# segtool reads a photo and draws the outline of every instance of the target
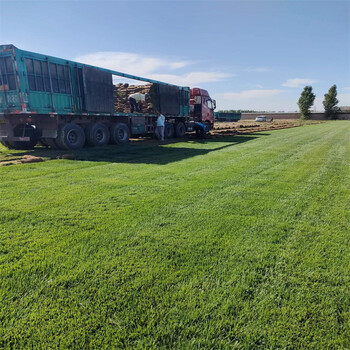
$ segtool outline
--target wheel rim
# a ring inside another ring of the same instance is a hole
[[[118,132],[118,139],[123,141],[125,138],[126,133],[125,132],[123,129],[119,129]]]
[[[78,138],[78,136],[75,130],[70,130],[72,131],[69,131],[67,135],[67,139],[70,144],[73,144],[77,142]]]
[[[103,133],[102,129],[98,129],[96,132],[96,136],[95,136],[97,141],[101,142],[103,140],[104,136],[104,131]]]

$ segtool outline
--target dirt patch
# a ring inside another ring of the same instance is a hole
[[[322,121],[311,121],[289,120],[280,120],[278,121],[252,124],[251,121],[227,122],[220,122],[216,123],[214,129],[210,131],[211,137],[230,136],[266,131],[273,130],[283,129],[302,126],[305,125],[322,123]]]
[[[75,160],[76,157],[72,154],[65,154],[61,156],[57,156],[57,159],[62,159]]]
[[[22,163],[32,163],[43,162],[44,160],[43,158],[35,156],[29,155],[24,155],[20,161]]]
[[[45,160],[41,157],[29,155],[23,155],[23,156],[18,158],[6,160],[4,161],[0,161],[0,166],[5,166],[21,164],[34,163],[42,162]]]
[[[0,166],[7,166],[21,164],[20,160],[14,160],[10,161],[0,161]]]

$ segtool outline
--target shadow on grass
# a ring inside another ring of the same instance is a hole
[[[260,133],[257,135],[249,135],[229,136],[217,138],[211,138],[200,140],[188,137],[181,139],[168,140],[163,142],[157,140],[147,139],[132,141],[125,145],[111,145],[95,148],[85,148],[81,150],[73,151],[68,151],[56,150],[37,146],[34,150],[13,152],[13,156],[18,157],[25,155],[30,155],[52,159],[59,158],[65,154],[72,154],[76,160],[81,161],[109,162],[114,163],[132,163],[159,164],[161,165],[170,163],[220,150],[239,144],[253,140],[270,134],[264,134]],[[181,145],[187,145],[190,147],[178,147],[179,142]],[[224,143],[224,145],[214,145],[217,143]]]

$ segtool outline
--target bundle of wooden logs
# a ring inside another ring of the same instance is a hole
[[[124,113],[130,113],[130,107],[128,99],[129,95],[136,93],[146,94],[146,93],[150,94],[150,100],[146,102],[142,102],[140,106],[139,104],[140,110],[144,113],[154,113],[154,107],[153,103],[154,93],[154,84],[136,85],[130,85],[126,83],[120,83],[114,86],[114,104],[115,112]]]

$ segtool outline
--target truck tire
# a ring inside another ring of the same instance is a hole
[[[211,124],[209,121],[205,121],[207,122],[204,122],[204,124],[206,127],[206,131],[208,132],[212,129]]]
[[[24,150],[28,150],[33,149],[38,142],[39,139],[37,130],[31,125],[25,124],[19,124],[21,125],[17,125],[14,129],[14,136],[18,137],[22,136],[26,137],[30,137],[30,141],[6,141],[11,148],[13,149]],[[23,130],[24,127],[24,132]]]
[[[180,122],[176,125],[175,132],[176,137],[180,138],[184,137],[184,136],[186,132],[186,127],[184,123]]]
[[[110,137],[111,143],[116,144],[124,144],[128,143],[130,136],[130,131],[128,126],[124,123],[116,123],[111,126],[110,131]]]
[[[205,132],[203,128],[199,127],[195,129],[196,133],[196,137],[199,139],[203,139],[205,136]]]
[[[170,139],[174,137],[175,133],[174,125],[172,123],[169,123],[165,124],[164,134],[164,138],[166,139]]]
[[[56,141],[55,141],[59,147],[60,148],[70,150],[79,149],[83,148],[83,147],[85,143],[85,134],[83,129],[79,125],[71,123],[67,123],[69,124],[63,125],[58,129],[58,136]]]
[[[86,143],[90,146],[101,146],[106,145],[109,141],[110,137],[110,133],[108,128],[105,124],[101,123],[93,123],[89,125],[85,131],[86,139]]]

